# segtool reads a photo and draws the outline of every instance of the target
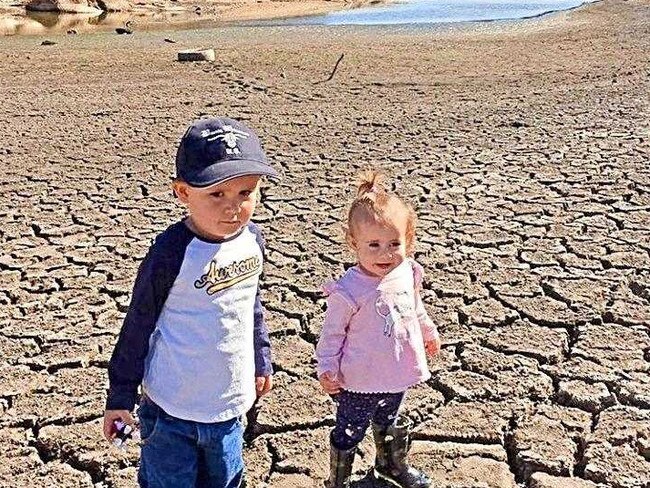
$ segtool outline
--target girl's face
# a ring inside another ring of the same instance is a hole
[[[357,256],[358,264],[365,273],[373,276],[382,277],[388,274],[404,261],[406,254],[406,222],[397,222],[391,226],[367,219],[356,224],[352,230],[351,242]]]

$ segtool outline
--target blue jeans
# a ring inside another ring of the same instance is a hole
[[[144,398],[138,411],[142,441],[140,467],[138,475],[138,482],[141,488],[235,488],[240,486],[244,472],[244,465],[242,453],[243,443],[243,425],[238,418],[216,423],[202,423],[179,419],[168,414],[149,399]]]

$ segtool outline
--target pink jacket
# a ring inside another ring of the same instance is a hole
[[[423,305],[419,291],[422,281],[422,267],[412,259],[407,259],[383,278],[369,276],[357,266],[352,267],[337,281],[326,284],[324,288],[328,294],[326,316],[316,350],[319,376],[326,371],[335,373],[345,390],[367,393],[398,393],[430,377],[423,341],[437,339],[438,333]]]

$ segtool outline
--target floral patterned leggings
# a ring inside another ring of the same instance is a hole
[[[342,390],[339,394],[333,396],[334,401],[338,403],[336,418],[336,425],[331,434],[331,440],[334,447],[343,450],[347,450],[357,445],[363,438],[369,426],[371,420],[375,423],[385,427],[393,424],[404,396],[405,392],[395,393],[359,393]]]

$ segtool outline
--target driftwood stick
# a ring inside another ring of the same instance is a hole
[[[337,70],[340,63],[344,57],[345,53],[342,53],[336,62],[332,71],[330,75],[327,79],[317,82],[316,83],[316,84],[330,81],[334,76]]]

